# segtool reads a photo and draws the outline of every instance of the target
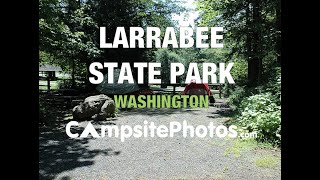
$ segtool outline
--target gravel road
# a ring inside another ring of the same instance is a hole
[[[226,155],[226,150],[231,147],[234,140],[230,139],[207,136],[203,138],[196,137],[192,138],[188,137],[184,138],[181,133],[174,137],[160,138],[156,136],[152,138],[137,138],[131,137],[122,142],[116,137],[71,139],[66,135],[65,128],[66,123],[71,120],[64,120],[61,126],[40,128],[39,149],[39,179],[94,179],[96,180],[105,179],[216,179],[280,179],[281,169],[279,164],[271,168],[263,168],[259,167],[254,163],[256,157],[260,154],[268,153],[280,158],[280,150],[273,150],[269,149],[265,150],[257,149],[245,152],[238,156]],[[208,108],[188,109],[160,109],[156,110],[152,109],[137,109],[119,112],[119,117],[102,122],[92,122],[97,129],[102,125],[128,125],[132,126],[137,125],[143,125],[144,121],[153,122],[157,125],[163,124],[169,126],[170,121],[181,121],[185,120],[194,126],[199,125],[208,125],[211,121],[216,126],[223,124],[226,119],[217,114],[217,108],[213,107]],[[81,133],[89,121],[80,122],[80,127],[75,130]]]

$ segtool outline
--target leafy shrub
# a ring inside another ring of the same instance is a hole
[[[258,135],[257,140],[260,141],[267,141],[276,144],[280,144],[281,132],[281,106],[277,105],[275,101],[272,97],[271,93],[266,93],[262,94],[254,95],[246,98],[241,102],[240,107],[241,114],[238,118],[237,116],[237,120],[238,124],[250,132],[256,131]]]
[[[56,110],[55,108],[50,106],[47,101],[45,101],[44,97],[40,96],[39,99],[39,122],[42,123],[48,123],[53,120],[55,116],[55,112]]]
[[[275,95],[274,97],[278,105],[282,104],[281,103],[281,73],[280,68],[277,68],[276,70],[276,74],[275,78],[269,80],[269,81],[266,86],[265,90],[268,92],[270,92],[274,95]]]
[[[246,92],[245,88],[240,86],[237,87],[233,90],[231,90],[229,97],[227,100],[227,104],[236,106],[237,107],[245,97],[247,93]]]
[[[65,79],[63,80],[58,80],[58,88],[61,89],[72,89],[72,80],[70,79]],[[77,89],[83,89],[85,88],[85,84],[83,80],[77,80],[76,78],[75,85]]]
[[[58,81],[58,85],[59,89],[71,89],[72,85],[72,80],[68,80],[70,79],[66,80],[60,80]]]
[[[238,59],[233,62],[234,64],[232,69],[231,74],[234,79],[235,82],[237,82],[237,84],[245,82],[247,80],[248,68],[248,64],[246,60],[242,59]]]

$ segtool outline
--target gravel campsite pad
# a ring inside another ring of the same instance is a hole
[[[54,128],[50,127],[40,127],[39,164],[39,175],[40,179],[130,179],[281,179],[280,156],[281,150],[274,148],[264,148],[252,146],[242,146],[238,139],[211,137],[207,136],[203,138],[195,137],[182,138],[182,133],[172,137],[161,138],[156,136],[154,137],[128,138],[122,143],[119,138],[112,137],[94,138],[90,137],[86,138],[72,139],[67,136],[65,130],[65,126],[70,119],[66,118],[60,125]],[[101,125],[128,125],[132,126],[139,125],[143,125],[144,121],[153,122],[157,125],[164,125],[169,126],[170,121],[181,121],[185,120],[190,124],[194,126],[199,125],[208,125],[211,121],[217,126],[222,124],[228,119],[221,116],[216,112],[220,109],[214,107],[207,108],[187,109],[135,109],[124,111],[120,111],[118,117],[109,119],[106,121],[93,121],[91,122],[98,130]],[[80,134],[89,121],[82,121],[78,129]]]

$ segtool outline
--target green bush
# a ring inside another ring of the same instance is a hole
[[[239,87],[235,87],[235,89],[230,91],[230,94],[226,102],[230,105],[234,105],[236,107],[240,104],[243,99],[244,98],[245,98],[247,94],[245,88],[241,86],[237,86]]]
[[[241,111],[241,114],[237,117],[237,121],[239,125],[250,132],[255,131],[258,135],[257,140],[265,142],[265,141],[270,142],[276,144],[280,144],[281,136],[281,106],[277,105],[271,93],[263,93],[265,94],[260,94],[247,97],[241,102],[239,110]]]
[[[279,68],[277,68],[275,69],[276,73],[275,71],[276,75],[275,78],[269,80],[269,81],[266,86],[265,91],[270,92],[273,94],[276,101],[279,106],[281,103],[281,69]]]
[[[234,80],[238,85],[239,83],[241,84],[247,81],[248,68],[248,64],[246,60],[242,59],[238,59],[232,62],[234,63],[231,73],[231,74],[234,79]]]
[[[45,100],[41,95],[39,98],[39,123],[45,124],[51,122],[53,120],[54,120],[56,108],[53,107],[49,105],[47,101],[45,101]]]
[[[65,80],[60,80],[56,81],[58,82],[58,88],[61,89],[72,89],[72,80],[70,79],[63,79]],[[75,80],[75,87],[78,89],[84,89],[85,87],[85,82],[82,80],[77,80],[80,78],[78,77],[79,78]]]
[[[60,80],[58,81],[58,85],[59,89],[71,89],[72,85],[72,81],[68,79],[64,80]]]

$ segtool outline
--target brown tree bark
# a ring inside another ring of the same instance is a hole
[[[277,0],[276,11],[276,28],[277,32],[281,32],[281,1],[279,0]],[[277,61],[280,65],[281,63],[281,35],[280,33],[275,37],[277,37],[276,42],[277,59]]]
[[[261,15],[260,0],[253,0],[252,7],[252,22],[251,26],[252,30],[252,34],[251,38],[252,44],[252,56],[248,61],[248,76],[249,84],[252,85],[256,85],[260,83],[262,74],[263,66],[262,68],[261,48],[261,31],[260,33],[261,26],[260,28],[261,22]]]

